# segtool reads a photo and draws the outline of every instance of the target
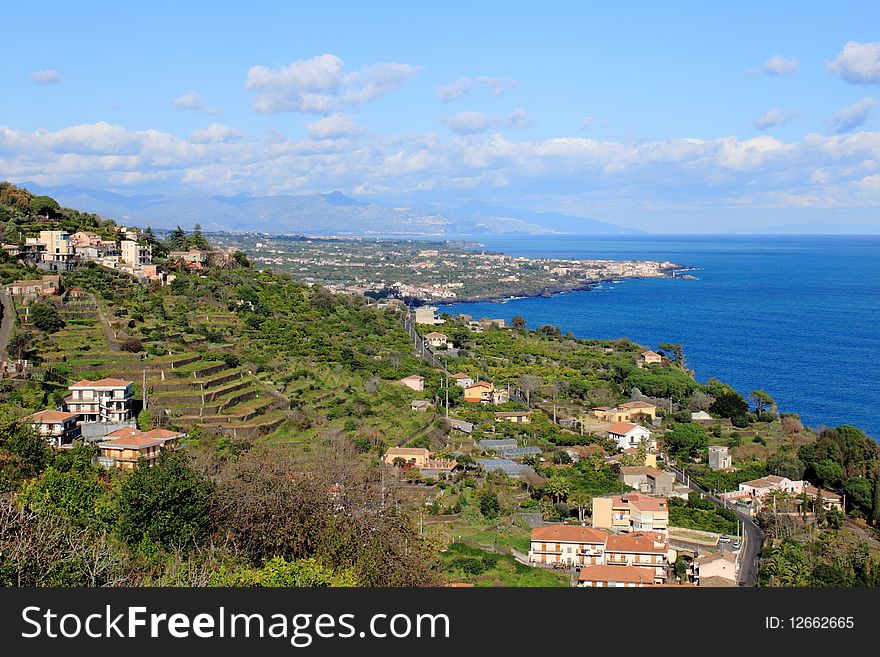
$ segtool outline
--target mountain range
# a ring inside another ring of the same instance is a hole
[[[589,218],[549,212],[540,212],[473,202],[454,208],[440,209],[428,206],[403,207],[361,202],[336,191],[328,194],[258,196],[247,194],[228,196],[191,192],[170,195],[156,194],[124,194],[70,185],[45,187],[32,182],[18,183],[35,194],[52,196],[62,205],[96,213],[121,223],[170,229],[179,226],[189,230],[197,223],[206,231],[233,231],[281,234],[434,237],[529,234],[633,234],[642,232]]]

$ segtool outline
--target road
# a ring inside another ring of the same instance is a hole
[[[732,511],[742,520],[744,529],[743,543],[740,552],[740,571],[738,575],[739,584],[745,586],[756,586],[757,576],[757,566],[758,556],[761,551],[763,540],[763,533],[751,517],[745,512],[733,505],[727,504],[707,491],[694,481],[688,478],[688,487],[692,490],[701,494],[707,499],[718,506],[726,508]],[[681,481],[686,481],[684,474],[673,466],[669,467]]]
[[[6,351],[11,335],[12,328],[14,324],[15,313],[12,301],[4,289],[0,289],[0,304],[2,304],[2,320],[0,320],[0,358],[6,359],[7,355]]]

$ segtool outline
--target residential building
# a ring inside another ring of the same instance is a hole
[[[510,397],[509,392],[505,389],[496,389],[491,392],[491,403],[498,405],[510,401]]]
[[[727,446],[717,445],[710,445],[708,448],[708,465],[714,470],[730,470],[732,466],[732,460]]]
[[[744,497],[750,497],[761,500],[770,493],[776,491],[781,491],[795,497],[802,494],[804,490],[805,482],[801,480],[794,481],[787,478],[775,475],[769,475],[758,479],[745,482],[739,484],[739,493]]]
[[[43,244],[45,248],[42,254],[42,263],[52,270],[66,271],[75,255],[75,248],[70,240],[70,234],[65,231],[40,231],[39,242]]]
[[[432,306],[420,306],[414,309],[415,321],[416,324],[431,325],[443,324],[444,320],[437,318],[436,315],[437,308]]]
[[[542,564],[559,564],[583,566],[604,564],[605,545],[608,538],[607,532],[579,525],[557,525],[539,527],[532,530],[529,557],[530,562]]]
[[[131,240],[123,240],[120,244],[120,261],[134,270],[139,271],[151,263],[152,255],[150,245],[142,245],[135,241]]]
[[[703,423],[715,421],[708,412],[704,411],[691,412],[691,422]]]
[[[177,251],[168,253],[168,261],[177,263],[192,271],[198,271],[203,269],[208,264],[208,252],[196,249],[191,249],[188,251]]]
[[[411,404],[411,410],[424,412],[428,410],[431,406],[431,402],[426,400],[413,400]]]
[[[27,298],[31,298],[54,295],[59,293],[60,287],[60,277],[57,275],[44,275],[40,279],[16,281],[7,285],[7,290],[10,295],[20,300]]]
[[[643,364],[658,364],[662,363],[662,357],[657,353],[651,350],[644,350],[640,355],[640,362]]]
[[[64,401],[67,411],[80,414],[83,422],[124,422],[133,418],[132,397],[133,382],[114,378],[106,378],[96,381],[82,380],[68,387],[71,393]]]
[[[654,583],[662,583],[666,581],[668,567],[672,559],[667,539],[664,533],[649,531],[640,531],[628,534],[613,534],[608,537],[605,547],[605,564],[611,566],[639,566],[653,569]]]
[[[447,346],[448,342],[448,338],[445,334],[437,332],[429,332],[424,337],[424,341],[431,347],[438,348]]]
[[[639,448],[630,448],[624,450],[620,453],[607,457],[606,461],[611,462],[615,462],[619,464],[624,456],[638,456],[640,452]],[[654,468],[657,468],[657,455],[651,452],[645,451],[642,454],[642,465]]]
[[[496,420],[501,420],[514,423],[525,424],[530,423],[530,412],[526,411],[507,411],[503,412],[496,412],[494,415]]]
[[[458,387],[466,388],[474,384],[474,379],[468,375],[461,373],[457,373],[450,377]]]
[[[405,462],[413,464],[417,468],[423,468],[430,458],[430,454],[429,450],[422,448],[406,448],[394,447],[388,449],[383,457],[385,462],[392,466],[397,458],[402,458]]]
[[[689,565],[689,579],[699,585],[706,585],[705,578],[722,578],[735,584],[737,579],[735,555],[727,551],[715,551],[696,557]]]
[[[465,402],[474,403],[492,403],[494,390],[493,384],[485,381],[479,381],[465,388],[463,398]]]
[[[623,422],[630,422],[642,418],[649,418],[652,420],[656,418],[656,406],[646,402],[635,401],[624,403],[614,407],[597,407],[592,409],[593,414],[599,419],[608,422],[616,423]]]
[[[644,427],[628,422],[616,422],[607,429],[608,438],[616,442],[621,450],[633,448],[637,448],[644,443],[647,449],[652,450],[656,450],[656,439],[653,438],[651,431]]]
[[[70,444],[81,435],[80,427],[76,424],[80,416],[76,413],[71,413],[54,410],[42,410],[28,416],[27,421],[54,447],[59,447]]]
[[[621,495],[610,495],[593,498],[593,504],[592,527],[622,532],[641,531],[668,532],[669,513],[667,501],[662,498],[649,496],[639,493],[628,493]]]
[[[638,466],[621,466],[619,476],[625,485],[632,487],[642,493],[661,496],[667,496],[674,491],[675,479],[673,475],[654,467]]]
[[[653,567],[609,565],[593,565],[582,568],[579,574],[577,587],[583,588],[595,587],[610,588],[614,587],[637,588],[653,586],[655,582],[655,571]]]
[[[108,434],[107,439],[98,443],[98,450],[97,463],[107,468],[134,469],[143,458],[147,466],[151,466],[155,463],[162,451],[177,448],[180,439],[186,437],[185,433],[177,432],[163,429],[156,429],[149,431],[141,431],[132,427],[127,427]]]
[[[406,386],[415,391],[424,391],[425,378],[419,375],[411,375],[400,380],[400,384],[401,383]]]
[[[843,500],[841,495],[832,491],[825,489],[820,489],[807,483],[804,487],[804,491],[809,496],[815,500],[822,499],[822,506],[826,511],[834,509],[839,510],[843,510]]]

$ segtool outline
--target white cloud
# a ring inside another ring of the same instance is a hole
[[[466,111],[456,114],[442,117],[441,120],[449,129],[459,135],[469,135],[481,133],[486,131],[497,124],[497,117],[476,111]]]
[[[0,125],[0,169],[9,180],[33,180],[42,184],[72,183],[105,188],[197,189],[212,193],[316,193],[339,188],[399,200],[460,200],[480,192],[490,197],[500,186],[510,191],[512,202],[518,199],[577,199],[595,212],[626,209],[752,207],[879,208],[878,172],[880,168],[880,132],[856,132],[838,135],[810,134],[799,140],[785,141],[763,134],[747,140],[731,136],[710,139],[682,138],[654,141],[617,141],[565,136],[541,139],[517,139],[497,133],[480,134],[481,126],[503,127],[508,117],[475,113],[462,136],[443,137],[433,133],[382,135],[364,132],[341,139],[329,138],[348,127],[345,115],[322,118],[309,127],[314,138],[292,140],[277,132],[247,136],[232,126],[213,124],[184,137],[156,130],[132,130],[104,122],[76,125],[56,130],[23,131]]]
[[[487,89],[491,95],[498,97],[518,86],[518,81],[509,77],[499,77],[479,76],[475,78],[460,77],[452,83],[438,87],[435,93],[438,100],[445,103],[458,99],[470,92],[475,86],[480,85]]]
[[[450,84],[438,87],[435,94],[438,100],[442,102],[450,102],[463,96],[469,92],[473,86],[473,80],[466,77],[460,77],[454,82]]]
[[[848,41],[835,59],[828,64],[828,69],[846,82],[854,84],[880,84],[880,42],[861,43],[854,41]]]
[[[55,84],[61,81],[62,77],[58,71],[50,69],[31,72],[30,77],[33,82],[41,86],[46,86]]]
[[[317,114],[329,114],[346,105],[360,105],[375,100],[400,87],[407,81],[420,73],[421,68],[406,64],[392,63],[380,63],[363,67],[353,73],[346,73],[343,60],[333,54],[326,54],[307,60],[298,60],[274,70],[264,66],[252,66],[248,71],[244,88],[257,92],[252,106],[255,112],[274,113],[288,111]]]
[[[464,136],[477,134],[485,132],[491,128],[502,127],[513,129],[524,129],[533,126],[536,118],[521,108],[516,108],[504,117],[475,111],[467,111],[442,117],[440,121],[456,134]]]
[[[518,86],[518,81],[509,77],[496,77],[496,78],[484,76],[477,77],[478,82],[486,87],[493,96],[501,96],[506,92],[512,90]]]
[[[504,124],[508,127],[514,129],[524,129],[530,127],[535,124],[536,120],[533,115],[520,108],[516,108],[505,117]]]
[[[787,76],[792,74],[798,69],[798,61],[794,58],[786,58],[780,55],[774,55],[765,62],[763,69],[766,74],[780,76]]]
[[[198,112],[208,115],[215,115],[222,114],[222,110],[218,108],[208,106],[195,90],[190,90],[180,96],[171,99],[170,103],[173,108],[179,110],[189,110]]]
[[[851,131],[863,125],[870,115],[875,104],[875,99],[872,97],[867,97],[851,105],[842,108],[832,117],[831,124],[832,133],[839,134]]]
[[[305,124],[309,132],[313,139],[324,140],[355,136],[361,133],[362,129],[359,124],[344,114],[336,113]]]
[[[212,123],[206,128],[202,129],[198,129],[192,132],[189,139],[194,144],[230,143],[238,141],[243,137],[244,133],[240,130],[227,125],[216,123]]]
[[[777,108],[772,108],[766,112],[753,123],[753,127],[757,130],[765,130],[772,127],[784,126],[793,115],[792,113],[787,113]]]

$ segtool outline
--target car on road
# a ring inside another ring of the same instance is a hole
[[[741,543],[739,540],[732,542],[732,548],[735,550],[739,549],[741,547]]]
[[[719,538],[719,543],[729,543],[731,542],[731,538],[729,536],[723,535]]]

